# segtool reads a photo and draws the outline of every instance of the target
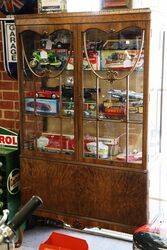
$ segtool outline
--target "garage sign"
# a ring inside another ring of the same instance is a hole
[[[16,33],[15,22],[13,18],[4,18],[1,22],[2,38],[3,48],[4,66],[5,69],[9,76],[14,79],[17,79],[17,57],[16,38]]]

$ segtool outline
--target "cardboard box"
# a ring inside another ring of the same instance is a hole
[[[49,114],[57,114],[59,111],[59,103],[57,99],[46,99],[36,98],[38,99],[30,98],[25,98],[25,110],[29,112],[33,112],[36,111],[36,113]]]

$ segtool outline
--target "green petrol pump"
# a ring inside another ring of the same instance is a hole
[[[4,208],[9,210],[9,214],[8,219],[10,221],[18,210],[20,205],[20,176],[19,169],[20,171],[19,160],[18,138],[18,134],[2,127],[0,127],[0,217],[3,213]]]

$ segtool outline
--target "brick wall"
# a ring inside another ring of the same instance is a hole
[[[17,131],[19,130],[19,97],[18,86],[18,82],[10,78],[5,71],[3,64],[3,56],[2,39],[1,30],[0,33],[0,126]]]

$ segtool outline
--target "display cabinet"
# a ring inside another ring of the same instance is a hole
[[[64,221],[74,227],[80,228],[97,226],[131,233],[136,226],[146,223],[148,216],[147,196],[148,192],[147,171],[148,153],[147,149],[148,105],[148,80],[149,58],[150,24],[150,10],[122,10],[118,11],[93,13],[66,13],[17,16],[16,20],[19,68],[18,66],[20,90],[21,116],[21,173],[22,203],[26,202],[32,195],[38,195],[42,198],[44,205],[36,214],[43,216]]]

